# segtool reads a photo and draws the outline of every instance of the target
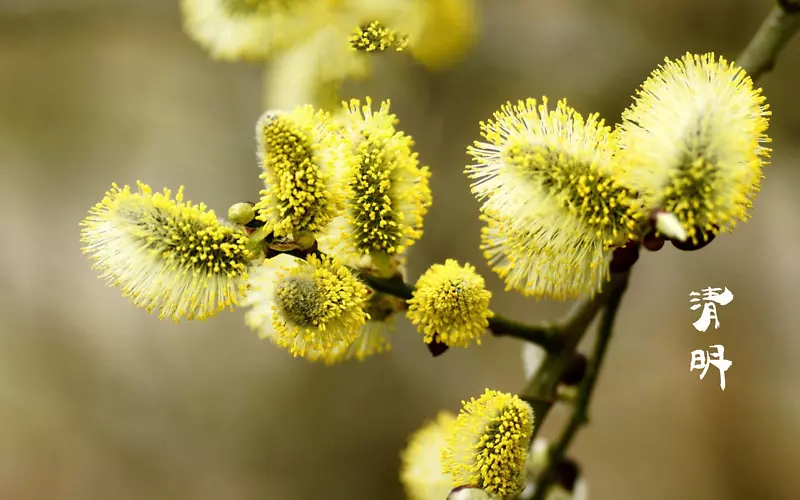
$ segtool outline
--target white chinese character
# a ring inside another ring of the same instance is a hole
[[[722,293],[718,293],[723,289],[710,287],[702,290],[702,299],[700,293],[694,291],[690,293],[690,302],[703,302],[703,310],[700,318],[692,324],[699,331],[705,332],[710,325],[712,318],[715,323],[715,329],[718,329],[720,324],[717,315],[716,304],[724,306],[730,303],[734,297],[731,291],[726,287]],[[690,310],[696,310],[702,306],[698,303],[691,306]]]
[[[717,348],[717,353],[709,353],[708,351],[696,350],[691,352],[690,372],[696,369],[702,369],[700,376],[701,381],[704,378],[710,365],[714,365],[720,372],[720,388],[724,391],[726,386],[725,373],[732,365],[732,361],[724,359],[724,347],[721,345],[714,345],[710,348]]]

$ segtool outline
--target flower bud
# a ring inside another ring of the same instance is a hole
[[[642,246],[647,250],[655,252],[660,250],[665,244],[665,238],[661,236],[656,236],[656,232],[653,230],[647,232],[644,236],[642,240]]]
[[[235,224],[242,225],[246,225],[255,219],[256,212],[252,203],[245,202],[241,202],[233,205],[228,209],[228,220]]]
[[[675,214],[670,212],[659,211],[654,215],[655,223],[655,227],[658,232],[670,239],[683,242],[687,240],[687,234],[680,221]]]
[[[638,243],[630,242],[624,246],[614,250],[612,259],[610,265],[610,272],[615,273],[620,273],[628,270],[638,261],[640,254],[640,247]]]
[[[687,241],[683,242],[671,240],[672,245],[676,248],[683,251],[693,251],[698,250],[703,248],[709,244],[715,239],[715,235],[712,231],[708,233],[703,233],[703,237],[697,241]]]
[[[573,357],[565,372],[562,374],[561,383],[569,385],[579,385],[583,379],[587,369],[588,361],[585,355],[581,353],[576,353]]]

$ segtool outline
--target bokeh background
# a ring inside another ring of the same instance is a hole
[[[236,500],[401,499],[397,457],[409,434],[440,409],[458,410],[459,402],[490,388],[513,392],[524,386],[518,341],[489,338],[482,347],[451,351],[434,360],[405,319],[394,338],[394,352],[364,361],[331,368],[311,364],[257,339],[244,325],[241,310],[201,323],[158,322],[102,283],[80,251],[78,222],[111,184],[144,181],[156,187],[185,185],[189,199],[206,202],[221,214],[234,202],[254,198],[259,187],[252,129],[261,109],[261,66],[214,62],[182,33],[177,0],[0,0],[0,333],[0,500]],[[795,474],[800,463],[800,399],[797,392],[800,318],[798,249],[800,121],[800,40],[795,40],[761,83],[773,111],[774,156],[750,222],[699,252],[683,253],[671,248],[643,256],[635,271],[591,412],[591,425],[580,434],[572,451],[583,465],[592,500],[737,500],[798,498]],[[533,322],[556,317],[567,307],[505,293],[480,256],[477,207],[462,171],[466,145],[478,136],[478,124],[509,98],[565,97],[582,112],[598,111],[612,123],[629,103],[633,90],[665,56],[711,51],[735,58],[771,7],[769,0],[677,0],[672,2],[484,0],[481,4],[481,39],[458,67],[431,75],[403,56],[382,58],[373,80],[346,87],[346,97],[391,98],[404,130],[415,136],[422,161],[432,166],[434,200],[423,239],[411,251],[409,275],[414,280],[428,265],[452,257],[475,263],[488,279],[497,311]],[[735,300],[720,310],[721,329],[700,333],[693,329],[688,293],[709,286],[729,287]],[[724,394],[712,369],[704,380],[689,371],[690,351],[719,343],[733,362]],[[559,410],[547,422],[543,435],[554,436],[567,413]]]

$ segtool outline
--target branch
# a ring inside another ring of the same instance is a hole
[[[532,406],[536,420],[534,439],[541,428],[541,424],[556,401],[556,391],[563,375],[569,367],[575,354],[576,349],[597,312],[611,302],[620,300],[627,286],[630,275],[630,270],[618,273],[612,273],[611,280],[601,293],[589,302],[591,306],[582,306],[578,303],[575,310],[581,312],[575,314],[576,319],[571,323],[571,327],[563,331],[564,348],[560,353],[547,355],[541,365],[524,390],[520,392],[520,397]]]
[[[570,315],[563,321],[556,324],[544,323],[537,325],[524,324],[497,314],[489,320],[489,331],[496,336],[508,336],[528,341],[537,344],[549,352],[560,352],[563,348],[562,331],[568,328],[574,328],[573,323],[580,323],[585,322],[585,316],[591,312],[592,318],[602,305],[593,303]],[[361,279],[374,290],[408,300],[412,297],[414,287],[398,279],[377,277],[363,270],[358,271]]]
[[[745,70],[754,81],[759,77],[773,69],[778,55],[800,27],[800,3],[796,0],[779,0],[767,16],[760,27],[747,46],[737,58],[736,63]]]
[[[608,301],[601,320],[595,350],[584,378],[579,387],[579,393],[572,416],[559,438],[550,450],[549,455],[548,465],[537,482],[536,492],[532,500],[543,500],[547,491],[556,478],[557,469],[579,428],[587,422],[588,407],[590,402],[612,333],[615,319],[628,282],[628,272],[618,285],[609,292]]]

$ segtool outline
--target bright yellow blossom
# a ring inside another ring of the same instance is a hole
[[[371,110],[371,101],[368,97],[364,106],[357,100],[352,100],[345,105],[345,113],[338,118],[340,132],[355,159],[354,167],[346,176],[348,196],[345,213],[331,227],[327,239],[337,255],[351,254],[348,260],[371,254],[375,265],[401,254],[422,235],[423,220],[431,203],[431,193],[428,185],[429,169],[419,165],[416,153],[412,152],[413,139],[394,128],[398,118],[389,111],[389,101],[384,102],[378,111]]]
[[[257,152],[263,171],[260,177],[266,181],[261,200],[256,204],[259,219],[268,223],[276,236],[289,236],[297,233],[321,231],[344,208],[345,186],[342,181],[342,175],[350,170],[353,159],[346,145],[334,131],[329,114],[307,105],[298,107],[291,112],[267,111],[258,121],[256,127]]]
[[[455,422],[451,425],[446,447],[442,454],[443,471],[453,475],[453,486],[472,486],[481,488],[504,499],[513,498],[522,491],[526,477],[526,461],[533,431],[534,417],[532,407],[516,396],[487,389],[480,398],[462,403],[463,407]]]
[[[475,270],[474,266],[468,264],[461,266],[454,260],[448,259],[444,265],[436,264],[430,267],[418,280],[412,297],[408,302],[407,316],[424,336],[425,343],[430,343],[436,340],[451,347],[467,347],[474,341],[479,345],[488,325],[488,319],[494,315],[488,306],[492,293],[485,289],[484,279]]]
[[[598,240],[586,237],[585,233],[575,232],[569,233],[560,229],[558,224],[564,224],[560,217],[541,218],[537,225],[528,230],[518,229],[508,220],[486,213],[480,217],[486,224],[481,233],[481,248],[489,265],[506,283],[506,290],[515,290],[527,296],[548,297],[558,300],[565,300],[593,294],[600,290],[610,275],[609,269],[612,253]]]
[[[345,340],[337,343],[329,349],[308,352],[306,358],[312,361],[321,361],[327,365],[331,365],[353,360],[362,361],[369,357],[389,351],[391,347],[390,336],[396,328],[397,311],[403,309],[404,301],[392,296],[372,291],[364,308],[368,318],[353,341]]]
[[[624,182],[640,192],[648,210],[661,210],[674,213],[685,230],[688,237],[695,244],[723,231],[731,231],[738,221],[745,221],[749,216],[747,212],[759,189],[762,170],[771,151],[764,145],[770,141],[766,134],[770,112],[761,93],[742,69],[714,54],[694,55],[688,53],[678,60],[666,60],[643,84],[638,92],[634,105],[623,113],[619,139],[619,164],[624,170]]]
[[[268,338],[278,345],[286,348],[295,356],[302,356],[315,361],[338,346],[351,344],[356,338],[369,315],[364,311],[369,292],[366,286],[347,268],[331,257],[310,255],[304,260],[285,254],[281,254],[269,260],[251,273],[250,288],[242,304],[253,307],[245,315],[246,323],[262,338]]]
[[[181,319],[205,319],[228,307],[236,306],[243,290],[252,253],[248,249],[248,238],[244,232],[220,222],[213,211],[208,210],[204,204],[195,205],[183,199],[183,186],[178,191],[173,199],[170,189],[156,194],[148,185],[138,182],[138,193],[127,186],[120,188],[114,183],[103,200],[90,210],[90,215],[81,224],[83,250],[95,261],[94,266],[111,285],[120,287],[124,295],[149,312],[158,311],[160,318],[170,317],[177,322]]]
[[[466,172],[474,181],[472,189],[482,204],[489,225],[484,234],[484,248],[494,270],[505,279],[508,287],[536,297],[547,296],[562,300],[597,293],[608,276],[607,266],[611,249],[635,237],[640,216],[634,194],[618,181],[618,168],[612,160],[615,143],[614,134],[595,113],[584,118],[562,100],[554,109],[549,109],[547,98],[540,103],[533,99],[504,105],[491,121],[480,123],[485,142],[477,141],[467,150],[475,163],[466,168]]]
[[[453,479],[451,475],[444,473],[441,458],[442,452],[446,445],[450,429],[456,418],[452,413],[444,411],[437,415],[435,419],[426,423],[411,435],[407,446],[401,453],[401,461],[400,478],[409,500],[444,500],[453,488]]]

